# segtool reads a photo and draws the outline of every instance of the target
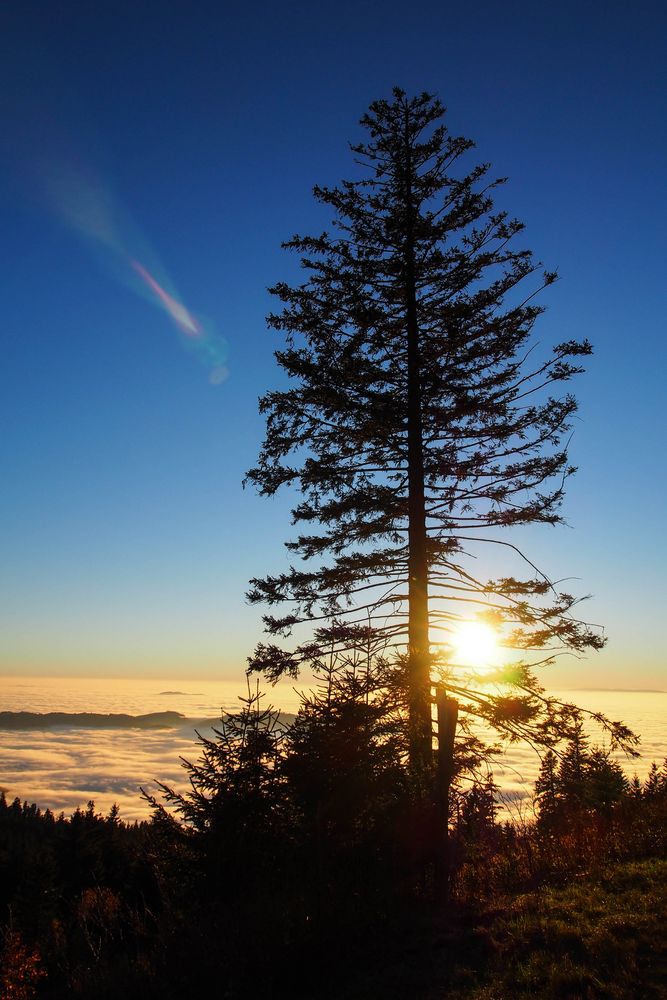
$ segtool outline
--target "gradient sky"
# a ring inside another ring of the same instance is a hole
[[[256,397],[280,379],[271,354],[278,341],[264,326],[273,281],[298,277],[296,263],[278,245],[293,233],[320,231],[329,221],[310,196],[313,184],[331,184],[352,173],[347,142],[359,136],[357,121],[371,100],[389,94],[392,86],[437,92],[448,107],[450,128],[476,139],[479,158],[510,179],[497,202],[527,223],[526,243],[563,279],[549,291],[538,337],[548,342],[588,336],[597,350],[576,390],[582,404],[571,453],[580,470],[565,503],[569,527],[529,529],[520,535],[530,555],[555,578],[574,575],[576,592],[593,594],[586,617],[607,627],[608,648],[584,663],[570,660],[550,672],[553,686],[664,687],[664,382],[666,363],[664,298],[667,145],[666,12],[659,2],[498,3],[394,2],[285,3],[21,2],[0,9],[0,246],[2,283],[0,401],[0,673],[239,676],[259,633],[260,609],[246,607],[243,594],[250,576],[286,568],[283,540],[289,537],[288,497],[263,501],[240,487],[263,436]],[[181,305],[177,327],[167,310]]]

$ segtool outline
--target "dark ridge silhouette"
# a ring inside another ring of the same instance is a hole
[[[228,713],[223,714],[222,721],[220,716],[190,718],[177,711],[166,711],[135,715],[120,713],[98,713],[84,712],[78,713],[58,712],[40,713],[24,711],[15,712],[5,711],[0,713],[0,730],[30,730],[60,728],[100,728],[135,729],[218,728],[223,725]],[[279,718],[282,724],[287,725],[296,718],[293,713],[280,713]]]
[[[166,690],[158,693],[160,697],[161,696],[172,696],[176,695],[189,696],[200,696],[200,692],[188,692],[177,690]]]
[[[115,713],[105,714],[84,712],[80,713],[54,712],[44,713],[0,711],[0,729],[9,730],[26,730],[62,727],[77,728],[139,728],[143,729],[166,728],[174,728],[182,724],[187,719],[183,714],[175,711],[156,712],[134,716],[129,714]]]

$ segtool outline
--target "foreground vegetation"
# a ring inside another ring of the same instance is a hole
[[[511,1000],[521,997],[567,1000],[598,998],[663,998],[667,990],[667,953],[662,920],[667,900],[667,863],[663,860],[610,863],[588,874],[580,873],[571,883],[549,885],[487,901],[478,906],[457,907],[425,924],[403,925],[390,944],[377,949],[370,966],[359,965],[346,981],[315,995],[351,1000],[374,996],[395,1000],[411,996],[423,1000]]]
[[[342,710],[324,739],[315,703],[306,707],[296,725],[284,730],[250,698],[249,706],[203,745],[200,760],[188,767],[192,787],[186,796],[164,790],[176,813],[155,802],[151,821],[128,825],[113,811],[102,817],[91,805],[68,818],[0,797],[0,902],[2,917],[1,997],[188,997],[213,988],[224,997],[433,998],[489,1000],[516,997],[661,997],[667,993],[667,959],[662,926],[667,898],[667,767],[654,768],[646,782],[628,782],[607,753],[590,747],[582,733],[545,760],[536,788],[537,821],[528,824],[500,822],[490,778],[466,789],[460,782],[451,801],[449,897],[444,904],[435,894],[435,869],[418,850],[425,823],[387,745],[361,747],[359,718],[346,719]]]
[[[664,936],[664,915],[667,910],[667,861],[653,860],[607,864],[591,875],[580,874],[570,883],[543,887],[539,890],[509,899],[491,918],[486,931],[491,940],[492,958],[484,972],[487,985],[463,994],[478,1000],[523,995],[558,997],[658,998],[667,995],[667,943]]]

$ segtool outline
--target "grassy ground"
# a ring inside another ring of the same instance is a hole
[[[596,875],[575,877],[567,884],[497,901],[495,906],[475,914],[465,910],[453,915],[433,932],[433,925],[397,928],[394,940],[371,957],[362,941],[363,959],[352,941],[340,958],[339,967],[348,971],[318,994],[340,1000],[511,1000],[530,997],[545,1000],[591,1000],[604,997],[613,1000],[665,1000],[667,993],[667,861],[654,860],[609,866]]]
[[[667,861],[646,861],[616,865],[607,869],[595,878],[580,878],[565,886],[518,897],[494,914],[490,914],[486,929],[492,948],[484,973],[485,984],[457,994],[470,1000],[504,1000],[516,997],[560,998],[570,1000],[582,998],[636,998],[640,1000],[667,998]]]

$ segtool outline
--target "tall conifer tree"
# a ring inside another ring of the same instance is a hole
[[[296,288],[281,282],[271,290],[283,305],[268,321],[286,340],[275,356],[290,380],[288,387],[268,392],[259,403],[266,418],[266,436],[257,465],[246,477],[264,496],[290,485],[301,493],[292,518],[301,531],[286,546],[300,560],[286,572],[251,581],[250,600],[282,607],[281,613],[263,618],[269,634],[286,637],[310,622],[315,631],[289,651],[275,642],[259,644],[249,666],[273,679],[323,659],[325,653],[366,644],[377,650],[398,647],[407,663],[410,760],[417,772],[431,761],[431,636],[481,612],[496,623],[510,648],[536,651],[546,661],[559,649],[599,648],[602,638],[572,613],[576,598],[559,592],[529,563],[528,579],[482,580],[469,569],[465,556],[482,540],[516,547],[498,536],[501,529],[538,522],[557,524],[565,479],[572,473],[564,440],[577,404],[572,395],[558,389],[581,370],[576,360],[592,351],[588,342],[566,340],[545,354],[531,349],[531,332],[542,307],[533,302],[536,292],[555,280],[519,242],[523,224],[494,208],[493,197],[503,180],[488,180],[489,164],[459,168],[474,143],[447,131],[441,102],[429,93],[412,98],[395,88],[392,99],[374,102],[361,122],[368,140],[352,148],[363,176],[334,188],[315,187],[315,198],[333,212],[333,230],[314,237],[293,236],[284,246],[299,254],[307,280]],[[516,685],[513,696],[472,691],[456,672],[443,670],[448,690],[470,714],[484,717],[512,739],[528,735],[549,742],[560,708],[543,694],[525,661],[503,674]]]

